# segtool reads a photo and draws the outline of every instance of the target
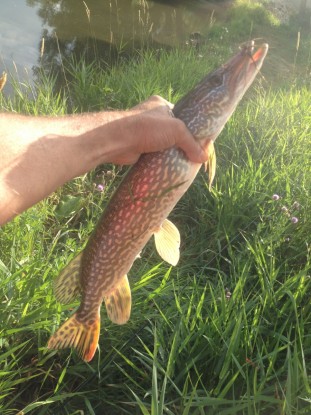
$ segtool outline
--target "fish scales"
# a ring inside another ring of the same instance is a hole
[[[184,193],[190,185],[201,165],[194,163],[189,163],[182,152],[175,148],[159,153],[155,157],[151,154],[147,154],[140,158],[138,162],[125,178],[107,206],[104,215],[86,249],[83,259],[87,264],[93,264],[82,275],[82,282],[83,290],[91,290],[95,285],[98,293],[93,300],[101,302],[104,294],[109,290],[113,290],[118,281],[118,277],[127,273],[136,257],[150,238],[167,216],[176,202]],[[98,273],[98,265],[103,261],[109,262],[109,267],[104,266]],[[91,261],[94,255],[98,256],[96,262]]]
[[[161,257],[172,265],[176,265],[179,258],[180,235],[176,227],[166,218],[173,208],[192,183],[202,164],[190,162],[180,149],[174,147],[163,151],[147,154],[143,154],[125,176],[106,207],[101,218],[86,247],[62,272],[55,282],[55,293],[57,298],[64,302],[70,302],[79,291],[81,295],[81,303],[78,309],[49,340],[48,347],[53,349],[69,347],[74,347],[85,361],[92,360],[98,343],[100,327],[100,306],[104,299],[108,316],[115,323],[124,324],[130,316],[131,304],[131,294],[127,274],[135,260],[150,238],[154,234],[156,248]],[[252,83],[262,64],[269,46],[264,44],[254,53],[254,41],[243,46],[238,54],[225,64],[204,78],[198,85],[175,105],[174,115],[184,121],[191,132],[208,154],[209,180],[211,185],[215,170],[215,155],[213,143],[230,117],[246,90]]]

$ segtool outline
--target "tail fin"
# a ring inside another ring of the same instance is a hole
[[[76,313],[66,321],[50,338],[47,347],[50,349],[63,349],[68,347],[72,347],[76,349],[79,355],[84,361],[89,362],[94,356],[98,343],[100,328],[100,320],[99,313],[96,319],[91,319],[88,321],[80,321]]]

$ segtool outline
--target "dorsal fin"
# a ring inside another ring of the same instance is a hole
[[[80,278],[80,274],[82,251],[64,268],[54,282],[54,293],[57,300],[62,303],[69,303],[73,301],[81,292]]]

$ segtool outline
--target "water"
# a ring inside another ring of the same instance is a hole
[[[0,73],[4,70],[10,72],[14,69],[20,72],[31,70],[32,66],[37,63],[38,57],[38,43],[42,29],[42,23],[36,13],[36,9],[31,7],[27,6],[26,1],[11,0],[10,2],[2,1],[0,19]]]
[[[198,1],[170,1],[162,2],[139,0],[61,0],[12,0],[8,1],[0,0],[1,5],[0,24],[0,74],[4,70],[10,73],[16,73],[19,78],[27,77],[32,79],[38,66],[49,67],[59,65],[61,60],[60,56],[74,55],[79,56],[83,54],[88,60],[103,58],[108,61],[121,51],[127,53],[146,44],[158,47],[166,47],[193,42],[191,33],[204,31],[213,20],[221,7]]]
[[[200,32],[203,40],[215,22],[222,24],[222,30],[225,30],[228,7],[233,3],[229,0],[211,3],[203,0],[169,0],[165,1],[123,0],[0,0],[0,74],[4,71],[10,74],[21,81],[34,79],[39,68],[54,68],[56,73],[61,73],[62,59],[72,55],[78,57],[83,56],[88,61],[103,59],[109,64],[113,63],[115,58],[122,56],[129,57],[135,50],[147,45],[157,48],[170,47],[178,45],[195,45],[200,39]],[[302,0],[275,0],[269,3],[265,2],[265,6],[274,12],[280,20],[286,22],[288,17],[285,11],[294,7],[298,10]],[[249,37],[252,21],[245,29],[245,37]],[[3,92],[10,95],[10,88],[8,84]],[[268,38],[272,48],[279,46],[273,44],[273,39]],[[307,0],[309,13],[311,6],[311,0]],[[283,62],[280,69],[287,66]]]

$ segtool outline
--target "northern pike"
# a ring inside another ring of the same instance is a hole
[[[129,320],[131,309],[131,292],[127,275],[134,261],[150,238],[154,235],[156,248],[162,259],[172,265],[176,265],[179,259],[180,235],[175,225],[167,219],[168,215],[191,184],[199,171],[202,164],[191,162],[180,148],[173,147],[164,151],[143,154],[126,174],[107,205],[96,228],[90,238],[84,250],[69,263],[55,280],[54,289],[57,300],[67,304],[80,294],[81,302],[77,310],[51,337],[48,343],[49,349],[75,348],[82,359],[89,361],[93,358],[98,344],[100,329],[100,308],[104,299],[108,316],[114,323],[123,324]],[[208,75],[176,104],[172,114],[183,121],[208,154],[209,184],[211,185],[216,170],[214,142],[261,67],[268,50],[268,45],[264,44],[255,51],[254,41],[250,41],[240,48],[239,52],[226,63]]]

